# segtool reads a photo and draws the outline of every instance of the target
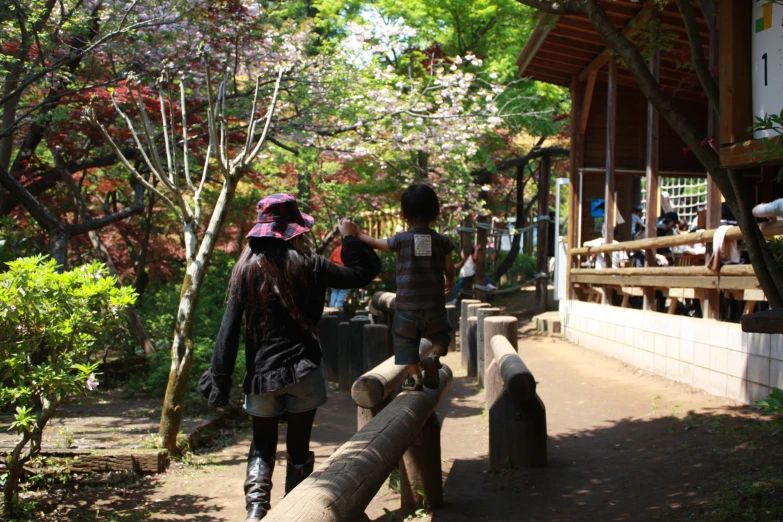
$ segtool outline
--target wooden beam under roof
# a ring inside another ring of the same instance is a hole
[[[579,75],[579,81],[585,81],[592,72],[601,69],[609,60],[611,56],[611,50],[607,46]],[[628,23],[623,30],[622,33],[626,38],[631,35],[638,26],[638,22],[640,22],[650,15],[650,9],[641,9]]]
[[[515,63],[518,68],[520,76],[523,76],[527,67],[550,32],[554,27],[557,20],[557,16],[547,14],[543,14],[540,18],[524,47],[518,56]]]

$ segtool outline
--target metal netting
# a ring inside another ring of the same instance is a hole
[[[685,219],[686,223],[691,224],[696,218],[699,211],[706,207],[707,197],[707,178],[669,178],[661,177],[659,181],[660,191],[669,193],[669,198],[674,210],[678,215],[680,219]],[[646,202],[647,198],[646,187],[646,183],[642,179],[642,217],[647,223],[646,208]]]

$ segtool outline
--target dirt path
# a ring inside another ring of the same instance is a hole
[[[483,392],[460,366],[458,352],[444,359],[454,369],[454,382],[438,411],[443,423],[442,440],[445,505],[423,519],[439,522],[485,521],[667,520],[783,520],[778,501],[769,509],[769,496],[783,497],[783,484],[780,477],[783,454],[778,440],[750,409],[627,366],[621,362],[565,342],[560,337],[535,334],[528,327],[520,331],[520,354],[538,381],[538,392],[547,409],[549,466],[494,474],[486,473],[488,438]],[[103,487],[77,495],[79,508],[64,518],[75,520],[141,520],[242,521],[244,516],[243,479],[249,432],[245,432],[216,450],[198,455],[189,465],[177,464],[165,475],[115,486],[110,496]],[[355,407],[346,392],[333,392],[327,405],[319,411],[312,435],[317,466],[356,431]],[[409,514],[399,512],[399,500],[395,492],[383,487],[367,511],[372,520],[391,520],[384,510],[391,512],[395,520],[403,520]],[[284,456],[285,427],[281,427],[278,461],[274,476],[273,505],[281,498],[285,471]],[[758,509],[774,518],[747,517]]]

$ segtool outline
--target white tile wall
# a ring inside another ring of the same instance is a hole
[[[715,395],[724,396],[746,403],[750,403],[767,397],[771,386],[783,387],[783,335],[751,334],[742,332],[739,325],[631,309],[574,301],[560,301],[560,310],[564,336],[573,343],[599,351],[650,372],[703,389]]]

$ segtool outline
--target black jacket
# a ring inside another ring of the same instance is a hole
[[[242,385],[245,394],[261,394],[271,392],[297,382],[320,366],[322,357],[318,340],[292,317],[276,298],[269,302],[266,329],[263,321],[245,322],[246,373]],[[320,256],[310,254],[304,255],[306,268],[313,276],[307,295],[297,296],[299,307],[311,325],[317,324],[323,312],[326,288],[355,288],[367,285],[381,272],[380,260],[370,247],[352,236],[347,236],[343,238],[342,260],[345,266],[339,266]],[[230,295],[215,344],[211,368],[203,375],[199,384],[199,391],[215,406],[227,403],[237,355],[244,308],[238,296]]]

